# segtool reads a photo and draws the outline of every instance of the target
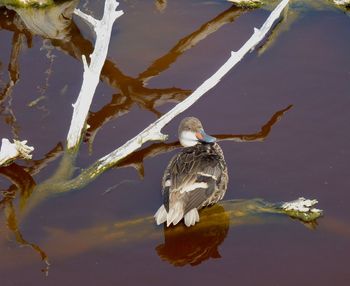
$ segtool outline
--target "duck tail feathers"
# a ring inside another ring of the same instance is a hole
[[[176,204],[170,208],[166,219],[167,223],[167,227],[169,227],[173,222],[173,225],[175,225],[183,218],[184,214],[183,207],[182,203],[178,202]]]
[[[167,212],[164,205],[162,205],[155,214],[154,217],[156,221],[156,224],[159,225],[167,221]]]
[[[193,208],[187,213],[186,214],[184,218],[185,225],[188,227],[195,225],[196,222],[199,222],[199,214],[197,208]]]

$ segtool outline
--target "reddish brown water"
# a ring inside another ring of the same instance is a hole
[[[287,23],[283,22],[277,27],[281,33],[273,33],[267,46],[248,55],[211,91],[167,126],[165,131],[175,140],[178,123],[185,116],[192,115],[201,118],[206,130],[213,134],[249,134],[258,132],[274,113],[292,104],[292,108],[274,126],[264,142],[246,143],[222,142],[230,174],[230,185],[225,199],[250,199],[259,197],[271,202],[292,200],[300,196],[317,199],[326,216],[318,220],[318,226],[312,230],[301,223],[282,215],[238,216],[229,225],[228,218],[220,207],[214,210],[220,213],[221,223],[204,232],[185,232],[178,237],[148,222],[125,227],[124,222],[153,214],[161,204],[160,185],[162,173],[173,151],[144,160],[145,178],[141,180],[134,168],[118,168],[107,171],[81,190],[51,196],[27,212],[18,225],[14,221],[9,202],[1,206],[0,239],[0,286],[25,285],[211,285],[350,285],[349,259],[350,253],[349,203],[350,199],[350,111],[350,18],[345,12],[331,8],[322,10],[298,5],[290,8]],[[78,168],[85,168],[135,135],[209,77],[228,57],[231,50],[236,50],[250,37],[253,27],[262,25],[269,12],[262,9],[240,11],[224,1],[169,1],[161,13],[153,1],[122,1],[120,7],[126,13],[115,23],[107,62],[91,110],[89,121],[91,127],[80,150],[76,164]],[[74,19],[69,41],[50,40],[21,31],[13,23],[18,20],[14,12],[2,9],[0,15],[0,125],[1,137],[27,139],[35,148],[33,160],[40,160],[55,147],[59,156],[67,134],[72,114],[72,107],[80,88],[82,76],[81,54],[90,53],[94,36],[79,19]],[[31,166],[24,161],[0,170],[2,174],[14,177],[22,190],[34,183],[21,166]],[[54,173],[60,161],[59,157],[33,174],[35,183],[39,185]],[[35,248],[20,246],[26,241],[34,244],[46,253],[51,264],[47,276],[41,270],[45,266]],[[89,9],[100,16],[103,1],[90,1]],[[14,200],[9,200],[20,218],[19,193],[17,189]],[[214,33],[208,33],[207,22],[222,23]],[[0,176],[1,188],[6,191],[12,183],[4,176]],[[10,93],[3,93],[11,77],[17,79]]]

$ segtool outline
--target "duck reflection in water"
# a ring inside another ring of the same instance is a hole
[[[200,211],[201,221],[191,228],[186,227],[184,224],[179,224],[173,227],[168,227],[164,226],[164,243],[157,246],[156,250],[161,259],[170,263],[175,266],[182,266],[189,265],[194,266],[198,265],[202,262],[211,258],[216,259],[221,258],[218,248],[225,239],[229,230],[230,220],[229,215],[221,205],[215,205],[209,208],[205,208]]]

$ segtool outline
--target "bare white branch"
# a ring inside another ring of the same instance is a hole
[[[69,150],[75,147],[79,144],[90,106],[99,81],[102,68],[106,59],[111,35],[112,27],[115,20],[123,14],[123,11],[115,11],[119,3],[114,0],[106,0],[104,10],[104,14],[102,20],[97,20],[79,11],[78,14],[80,16],[94,27],[96,34],[95,48],[93,52],[90,56],[90,64],[88,65],[86,60],[83,56],[84,67],[83,82],[77,101],[73,105],[74,109],[71,123],[67,138],[67,145]]]
[[[274,23],[279,18],[281,13],[290,0],[282,0],[277,7],[273,10],[268,18],[260,29],[254,28],[254,33],[246,43],[241,47],[239,51],[231,53],[231,57],[226,61],[224,65],[220,67],[218,71],[197,88],[191,95],[149,126],[136,136],[114,151],[100,159],[97,163],[97,170],[104,169],[116,163],[142,146],[146,141],[166,140],[167,136],[161,133],[161,129],[167,124],[176,116],[186,110],[208,91],[216,85],[247,53],[255,48],[263,39],[270,30]]]
[[[33,147],[26,145],[27,141],[26,140],[22,141],[20,141],[14,140],[14,143],[11,143],[8,139],[4,138],[3,137],[0,152],[0,166],[4,166],[8,165],[14,161],[16,159],[31,159],[33,155],[29,154],[35,149]]]

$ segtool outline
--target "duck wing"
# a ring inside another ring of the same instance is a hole
[[[209,199],[217,188],[217,186],[220,182],[222,173],[226,167],[222,155],[217,153],[213,145],[205,144],[182,149],[184,150],[173,157],[165,171],[163,178],[163,189],[164,205],[167,211],[169,211],[169,204],[172,199],[177,200],[181,200],[184,204],[184,213],[186,213],[192,209],[201,207],[205,201]]]

